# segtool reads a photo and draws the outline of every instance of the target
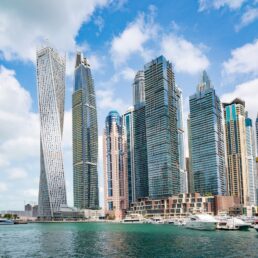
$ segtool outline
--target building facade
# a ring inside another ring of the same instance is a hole
[[[126,145],[122,121],[122,118],[117,111],[111,111],[106,118],[104,131],[103,136],[103,159],[104,181],[104,198],[105,214],[111,218],[117,219],[121,219],[123,216],[125,211],[128,207],[128,183],[126,167],[127,168],[126,160],[127,162]]]
[[[50,47],[43,47],[37,51],[37,76],[38,96],[40,120],[40,175],[39,196],[38,200],[39,206],[39,216],[42,217],[49,218],[53,217],[54,212],[57,212],[60,208],[60,206],[67,203],[63,161],[62,146],[62,140],[64,116],[65,84],[65,58],[60,56],[55,50]]]
[[[249,192],[248,188],[249,184],[249,178],[247,152],[246,126],[245,117],[245,102],[239,99],[235,99],[230,103],[223,103],[224,108],[225,126],[227,154],[228,172],[228,187],[229,195],[239,197],[242,204],[249,205]]]
[[[186,161],[186,166],[188,178],[187,177],[188,185],[188,192],[190,193],[194,193],[194,178],[192,170],[192,142],[191,129],[190,118],[190,114],[189,114],[187,119],[187,123],[188,139],[188,144],[189,156],[187,160]]]
[[[137,72],[135,77],[134,80],[132,87],[133,93],[133,104],[135,108],[146,105],[145,104],[145,86],[144,71],[141,71],[141,70]]]
[[[256,129],[255,127],[256,133],[256,150],[257,152],[256,153],[258,157],[258,115],[257,113],[256,124]]]
[[[73,176],[74,206],[79,209],[95,209],[99,207],[98,178],[97,161],[98,163],[98,134],[97,115],[95,91],[90,66],[86,58],[83,58],[82,53],[77,53],[75,68],[74,91],[72,97],[73,136]]]
[[[249,205],[256,205],[256,159],[255,142],[254,133],[252,124],[252,120],[248,117],[247,113],[246,115],[245,123],[246,127],[246,142],[247,152],[248,172],[248,189],[249,201]]]
[[[203,194],[224,195],[227,193],[226,174],[225,149],[223,123],[223,117],[222,106],[219,97],[217,96],[209,78],[205,70],[202,74],[200,83],[198,84],[196,93],[190,97],[190,135],[189,140],[191,141],[189,145],[190,146],[191,164],[191,168],[194,180],[194,191]]]
[[[176,102],[177,116],[177,120],[178,140],[178,149],[179,161],[180,181],[180,193],[184,193],[188,192],[188,185],[187,178],[188,178],[186,169],[186,165],[185,161],[186,161],[185,157],[184,140],[184,133],[185,135],[183,120],[183,101],[182,90],[178,87],[176,86],[175,94],[176,98]]]
[[[134,118],[133,120],[134,111],[133,107],[128,109],[126,113],[122,115],[123,122],[124,132],[126,140],[126,151],[127,155],[126,156],[127,160],[126,162],[127,167],[126,169],[127,173],[127,177],[128,187],[127,185],[128,191],[128,200],[129,206],[131,202],[135,201],[135,169],[134,164],[135,166],[134,159],[134,136],[133,132],[134,124]]]
[[[162,55],[144,66],[145,88],[145,110],[146,132],[147,148],[148,170],[148,178],[149,198],[164,198],[180,192],[179,158],[178,149],[177,113],[176,92],[174,74],[172,66]]]
[[[145,109],[146,111],[145,104],[145,86],[144,71],[138,71],[136,75],[132,86],[133,90],[133,102],[134,106],[133,119],[133,124],[134,146],[134,160],[135,182],[135,199],[146,197],[149,195],[148,178],[148,164],[147,149],[146,130]]]

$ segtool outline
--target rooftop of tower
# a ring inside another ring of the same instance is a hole
[[[111,110],[108,114],[108,116],[117,117],[119,117],[120,116],[118,112],[119,111],[113,110]]]
[[[81,64],[85,65],[86,67],[90,67],[90,63],[89,65],[88,61],[86,57],[83,57],[83,53],[81,52],[77,52],[76,57],[75,68],[76,68]]]
[[[234,104],[240,104],[244,106],[245,108],[245,101],[244,101],[239,98],[235,98],[232,102],[228,103],[223,103],[223,107],[224,107]]]
[[[197,92],[201,92],[207,90],[211,88],[213,88],[211,81],[206,71],[204,70],[201,75],[200,81],[198,85],[197,86]]]

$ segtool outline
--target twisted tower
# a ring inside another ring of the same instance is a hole
[[[67,204],[62,150],[62,140],[64,116],[65,83],[65,58],[61,57],[55,50],[48,46],[42,48],[37,51],[37,76],[38,96],[40,119],[40,174],[39,197],[39,216],[46,218],[53,217],[55,212],[59,210],[61,205]]]

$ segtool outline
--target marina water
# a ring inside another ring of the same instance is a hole
[[[258,234],[255,230],[251,229],[245,232],[237,231],[198,231],[172,225],[132,224],[96,223],[34,223],[36,224],[18,225],[9,225],[0,227],[0,257],[83,257],[190,257],[258,257]]]

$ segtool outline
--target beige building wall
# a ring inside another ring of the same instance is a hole
[[[124,133],[122,133],[122,138],[119,132],[115,121],[113,120],[109,136],[104,128],[103,137],[103,159],[104,181],[104,196],[105,214],[114,219],[119,220],[123,218],[125,210],[128,208],[128,191],[127,186],[126,155],[126,148],[125,144],[126,144]],[[108,173],[110,173],[112,185],[112,193],[110,193],[108,186]],[[108,159],[110,159],[112,166],[109,166]],[[119,145],[119,137],[123,141]],[[110,139],[111,145],[109,145],[108,140],[108,136]],[[111,203],[112,203],[113,208],[110,207]]]
[[[249,205],[248,186],[249,185],[248,178],[249,174],[248,173],[247,147],[246,136],[245,115],[245,111],[244,102],[240,103],[240,100],[235,100],[229,104],[224,104],[225,114],[225,131],[226,139],[228,174],[228,187],[229,195],[239,197],[242,204]],[[234,117],[232,109],[230,109],[230,121],[229,120],[229,111],[226,113],[226,109],[229,105],[233,109],[232,104],[236,105],[236,120],[232,119]]]

